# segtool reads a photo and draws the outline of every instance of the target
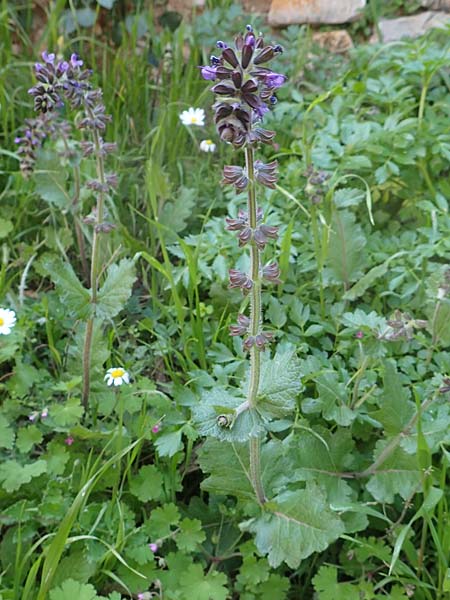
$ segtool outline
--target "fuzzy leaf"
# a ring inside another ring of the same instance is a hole
[[[393,436],[401,432],[409,422],[415,412],[415,406],[409,399],[409,395],[407,391],[403,386],[396,369],[395,362],[391,360],[385,362],[384,368],[383,391],[380,400],[380,409],[371,414],[374,418],[382,424],[386,435]]]
[[[360,226],[355,223],[355,218],[352,213],[338,210],[334,212],[333,218],[331,224],[331,231],[328,248],[328,257],[327,262],[336,282],[347,285],[359,277],[364,263],[364,254],[362,251],[366,244],[366,239]]]
[[[321,485],[326,492],[330,504],[341,506],[347,503],[352,491],[348,483],[338,475],[339,473],[354,469],[354,443],[348,430],[339,429],[334,434],[327,430],[322,430],[315,435],[311,432],[305,431],[299,436],[291,435],[289,439],[289,455],[295,469],[293,476],[293,481],[314,481]]]
[[[40,150],[34,173],[35,189],[42,199],[60,209],[67,209],[71,204],[72,200],[66,188],[66,183],[68,170],[61,167],[61,160],[56,152],[45,150]]]
[[[199,403],[192,408],[193,418],[198,430],[201,435],[211,436],[223,441],[234,442],[244,442],[253,436],[259,436],[264,430],[262,419],[255,410],[249,409],[242,412],[233,422],[231,426],[220,426],[217,420],[220,415],[226,415],[232,422],[235,410],[244,400],[243,398],[237,398],[222,388],[217,387],[209,391],[204,392]]]
[[[155,465],[145,465],[139,469],[138,474],[133,476],[130,486],[130,492],[142,502],[158,499],[161,495],[162,489],[163,477]]]
[[[33,477],[37,477],[46,471],[47,465],[45,460],[38,460],[32,463],[22,465],[14,460],[9,460],[0,464],[0,480],[4,489],[9,493],[16,491],[23,485],[30,482]]]
[[[14,432],[10,427],[8,422],[5,416],[0,414],[0,448],[12,449],[14,441]]]
[[[119,313],[124,307],[126,302],[131,295],[134,282],[136,278],[134,261],[129,259],[123,259],[117,264],[112,264],[108,269],[106,279],[99,291],[98,296],[98,300],[95,309],[96,316],[102,319],[111,319]]]
[[[317,485],[308,483],[306,489],[294,491],[285,491],[274,499],[266,509],[262,516],[252,519],[240,525],[242,530],[249,531],[255,535],[255,543],[260,553],[268,556],[269,564],[276,569],[283,561],[291,568],[296,569],[301,561],[315,552],[323,551],[344,532],[344,528],[342,522],[337,515],[330,511],[326,503],[323,491]]]
[[[278,352],[273,359],[264,360],[261,367],[261,378],[258,396],[258,410],[267,418],[282,418],[286,416],[293,415],[296,405],[296,399],[302,388],[301,378],[302,372],[300,360],[296,356],[294,352]]]
[[[202,482],[202,488],[216,494],[231,494],[240,498],[254,499],[254,493],[247,474],[243,468],[247,462],[247,445],[243,444],[231,444],[222,442],[212,439],[208,439],[199,451],[199,461],[202,471],[206,473],[210,473],[210,476]]]
[[[165,203],[163,208],[159,217],[159,222],[168,227],[172,232],[179,233],[185,229],[188,219],[192,215],[192,211],[197,202],[198,193],[195,189],[185,188],[181,188],[181,191],[176,196],[174,200]],[[169,233],[169,241],[172,240]]]
[[[417,464],[417,457],[408,454],[401,448],[397,448],[389,456],[379,467],[376,473],[371,477],[366,486],[368,490],[378,502],[393,503],[395,494],[399,494],[405,500],[409,497],[420,484],[421,478],[421,474]],[[383,440],[377,443],[374,455],[375,460],[386,446],[386,442]]]
[[[92,309],[90,292],[82,284],[69,263],[64,263],[59,259],[53,259],[48,257],[43,259],[42,264],[45,270],[55,285],[61,301],[64,305],[64,307],[68,314],[81,319],[86,319],[91,315]]]

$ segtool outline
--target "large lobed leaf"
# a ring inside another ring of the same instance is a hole
[[[314,553],[323,551],[344,532],[344,527],[340,518],[328,508],[323,491],[316,484],[308,483],[306,488],[301,490],[283,492],[272,501],[262,516],[251,519],[241,525],[241,529],[255,534],[255,543],[260,553],[268,556],[269,564],[276,569],[283,561],[291,568],[296,569],[302,560]]]
[[[124,307],[126,302],[131,295],[133,285],[136,278],[134,259],[123,259],[117,264],[112,264],[108,269],[106,279],[100,289],[98,294],[98,298],[95,310],[96,316],[102,319],[111,319],[117,315]]]
[[[362,251],[366,244],[366,239],[360,226],[356,224],[354,215],[350,212],[337,210],[334,213],[331,225],[331,231],[329,240],[327,264],[336,282],[345,284],[347,286],[351,282],[356,280],[361,274],[361,270],[365,261],[365,256]]]
[[[91,296],[89,290],[85,288],[75,273],[72,267],[69,263],[63,263],[61,259],[51,258],[47,257],[43,259],[42,264],[45,270],[54,283],[57,291],[68,314],[81,319],[85,319],[91,317],[92,311]]]
[[[302,372],[300,360],[296,356],[294,351],[288,352],[277,352],[272,359],[263,360],[261,367],[261,377],[258,395],[258,410],[267,418],[282,418],[293,414],[295,410],[297,397],[303,386],[301,380]]]

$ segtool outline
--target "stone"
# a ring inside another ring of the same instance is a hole
[[[427,8],[434,10],[440,10],[450,12],[450,0],[422,0],[421,5],[422,7]]]
[[[383,42],[390,42],[400,40],[405,37],[414,38],[418,37],[423,34],[428,30],[432,28],[439,27],[444,28],[450,21],[450,15],[444,12],[426,11],[412,16],[408,16],[392,19],[381,19],[379,22],[379,27]],[[371,40],[375,42],[379,41],[375,35]]]
[[[353,41],[347,30],[334,30],[333,31],[321,32],[314,32],[312,38],[319,46],[333,53],[337,54],[346,52],[353,47]]]
[[[348,22],[354,20],[359,16],[361,11],[366,5],[366,0],[272,0],[268,18],[269,24],[273,26],[283,26],[293,24],[336,24]]]

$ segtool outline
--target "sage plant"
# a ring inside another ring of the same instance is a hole
[[[83,68],[83,62],[76,54],[72,54],[69,60],[57,60],[54,53],[42,52],[43,62],[35,64],[35,73],[38,83],[28,91],[34,98],[35,111],[41,116],[32,121],[32,127],[28,127],[23,137],[17,140],[21,147],[23,170],[27,171],[31,168],[36,151],[46,134],[52,131],[50,125],[56,121],[48,116],[55,113],[67,103],[69,107],[78,112],[75,121],[78,128],[88,133],[87,138],[81,144],[84,156],[94,156],[96,161],[96,178],[88,181],[85,186],[96,196],[96,203],[90,214],[83,219],[85,224],[93,227],[90,272],[90,301],[93,309],[87,319],[83,355],[83,385],[82,398],[84,407],[87,408],[90,388],[90,370],[95,311],[99,288],[99,280],[101,272],[100,247],[101,236],[113,229],[114,225],[106,220],[105,199],[110,190],[117,186],[117,174],[107,173],[105,167],[105,156],[116,149],[116,143],[105,143],[102,136],[107,124],[112,118],[106,112],[102,99],[102,90],[94,88],[90,80],[93,71]]]
[[[247,208],[239,211],[237,218],[226,218],[226,227],[229,231],[236,232],[240,248],[248,245],[250,253],[250,268],[248,274],[232,268],[229,272],[230,288],[237,288],[250,298],[249,315],[239,314],[236,323],[230,327],[230,335],[243,337],[243,346],[250,356],[250,375],[246,401],[236,409],[232,420],[226,415],[218,415],[217,424],[223,427],[233,427],[234,419],[245,410],[256,408],[261,375],[261,354],[272,340],[272,334],[264,329],[261,293],[264,283],[280,283],[278,263],[274,260],[264,264],[262,257],[267,243],[277,238],[277,228],[264,223],[264,213],[257,201],[257,184],[273,189],[277,180],[277,161],[265,163],[254,157],[259,144],[272,144],[276,132],[263,129],[261,123],[270,106],[276,103],[275,90],[284,84],[286,77],[264,66],[283,51],[280,45],[265,45],[262,35],[256,36],[249,24],[246,33],[237,35],[234,49],[222,41],[216,42],[221,56],[211,56],[211,65],[201,67],[201,73],[204,79],[215,82],[211,89],[217,98],[213,106],[215,123],[220,139],[231,145],[237,150],[243,149],[245,156],[245,166],[233,165],[224,167],[222,183],[232,185],[239,192],[247,189]],[[260,457],[260,442],[258,436],[250,436],[250,476],[254,490],[260,504],[266,501],[261,478]]]

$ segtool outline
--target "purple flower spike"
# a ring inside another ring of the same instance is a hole
[[[230,282],[229,287],[230,289],[241,288],[244,293],[248,293],[252,289],[253,285],[253,281],[248,277],[248,275],[238,270],[232,269],[229,272],[229,276]]]

